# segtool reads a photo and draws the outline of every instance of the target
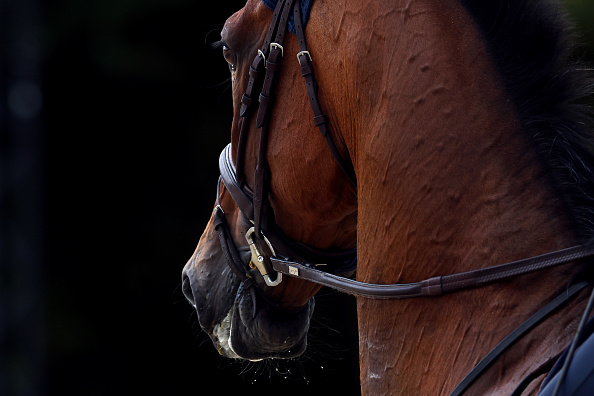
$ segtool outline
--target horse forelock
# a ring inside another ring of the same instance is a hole
[[[575,43],[573,31],[559,5],[551,1],[498,1],[460,0],[474,19],[504,86],[515,107],[524,129],[534,146],[553,186],[562,200],[573,225],[577,238],[584,242],[591,242],[594,238],[594,149],[590,108],[584,104],[592,94],[593,81],[591,70],[585,67],[574,57]]]

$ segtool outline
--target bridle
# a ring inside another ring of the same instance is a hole
[[[232,159],[231,144],[227,145],[219,157],[220,178],[217,193],[217,206],[215,210],[215,222],[217,229],[228,228],[220,202],[220,187],[221,181],[241,211],[254,224],[245,235],[252,254],[252,265],[256,266],[268,286],[278,285],[283,274],[307,280],[351,294],[381,299],[435,296],[475,287],[564,264],[594,255],[594,246],[581,245],[509,263],[456,274],[431,278],[417,283],[388,285],[358,282],[340,275],[351,273],[356,269],[356,250],[326,252],[288,238],[274,222],[274,214],[267,200],[270,178],[266,155],[269,131],[269,122],[275,89],[283,55],[283,44],[290,10],[293,9],[296,33],[300,51],[297,56],[306,85],[309,99],[314,115],[314,123],[319,129],[337,163],[352,185],[356,188],[356,180],[351,163],[342,157],[328,129],[328,119],[322,112],[318,98],[311,54],[307,49],[299,4],[299,0],[280,0],[277,4],[264,42],[250,68],[248,85],[241,101],[240,116],[242,120],[238,142],[236,166]],[[255,103],[255,90],[261,85],[256,124],[260,131],[259,150],[253,192],[246,184],[243,171],[245,151],[249,122]],[[241,272],[250,267],[242,263],[232,263],[233,267]],[[270,40],[276,31],[275,41]],[[235,245],[226,241],[225,246]]]
[[[227,263],[247,288],[255,284],[251,270],[258,269],[267,288],[279,285],[285,275],[317,283],[349,294],[376,299],[395,299],[419,297],[432,297],[480,286],[561,265],[594,256],[594,245],[581,245],[517,261],[461,273],[436,277],[409,284],[373,284],[360,282],[350,279],[356,268],[356,249],[341,251],[324,251],[288,238],[275,223],[273,210],[267,201],[271,176],[267,162],[267,149],[270,116],[274,100],[274,94],[284,52],[283,44],[290,13],[292,9],[299,46],[298,60],[314,116],[314,124],[318,127],[339,167],[356,191],[356,176],[350,160],[343,158],[329,132],[328,119],[323,113],[318,98],[318,86],[315,78],[311,53],[307,50],[299,0],[279,0],[274,10],[271,23],[263,43],[250,67],[247,89],[243,95],[239,114],[242,118],[235,165],[232,159],[231,144],[225,147],[219,158],[220,177],[217,189],[217,204],[214,214],[214,222]],[[589,282],[578,282],[531,317],[507,337],[479,363],[451,395],[460,395],[510,346],[535,326],[567,303],[569,299],[588,286]],[[233,239],[221,205],[221,182],[241,211],[253,225],[244,236],[251,251],[251,260],[249,264],[244,263]],[[256,104],[255,93],[260,89],[256,119],[256,125],[260,132],[258,156],[253,190],[248,187],[243,172],[249,124]]]
[[[277,286],[282,280],[282,272],[274,268],[272,258],[289,257],[300,262],[311,263],[313,267],[321,268],[336,275],[348,276],[353,274],[356,267],[356,249],[325,251],[288,238],[276,224],[273,211],[268,201],[270,173],[267,161],[267,150],[269,131],[269,124],[276,85],[284,53],[283,45],[290,14],[292,10],[300,51],[297,56],[306,85],[310,103],[314,113],[314,122],[324,137],[334,158],[356,190],[356,178],[351,164],[342,157],[328,129],[328,119],[322,112],[318,97],[311,56],[307,49],[301,15],[301,8],[297,0],[280,0],[277,4],[273,13],[272,20],[262,45],[250,66],[249,79],[246,90],[242,97],[239,113],[241,120],[236,160],[236,166],[233,162],[230,143],[221,153],[219,161],[221,176],[218,187],[220,191],[221,180],[241,211],[253,225],[247,232],[245,237],[252,253],[252,259],[249,266],[237,259],[240,255],[229,238],[230,234],[220,202],[220,192],[217,193],[217,206],[215,212],[215,225],[219,232],[224,250],[231,249],[226,254],[233,269],[243,281],[250,282],[249,270],[254,267],[258,269],[267,286]],[[258,157],[254,180],[254,190],[250,189],[245,181],[243,169],[250,119],[254,112],[257,103],[256,125],[260,132]],[[257,101],[256,97],[258,88],[260,91]]]

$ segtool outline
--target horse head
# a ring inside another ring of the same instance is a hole
[[[221,166],[228,168],[235,185],[219,181],[217,205],[193,255],[183,270],[183,289],[186,296],[196,309],[201,327],[208,333],[221,354],[227,357],[255,360],[267,358],[290,358],[301,354],[305,350],[310,317],[314,306],[312,298],[321,286],[298,279],[272,274],[266,280],[254,264],[258,260],[252,253],[248,239],[255,233],[254,207],[257,203],[248,202],[248,208],[239,208],[230,189],[252,201],[254,193],[260,186],[256,185],[259,152],[265,144],[266,176],[263,210],[267,219],[262,228],[260,250],[292,258],[297,248],[300,257],[313,255],[324,260],[345,261],[344,256],[349,257],[352,266],[356,229],[356,196],[353,187],[333,159],[324,139],[316,127],[298,64],[293,55],[299,52],[296,36],[290,35],[284,40],[281,57],[287,55],[278,77],[278,86],[274,95],[274,108],[266,122],[269,134],[263,143],[256,97],[245,99],[244,94],[253,82],[255,61],[265,62],[263,47],[273,12],[260,0],[251,1],[227,20],[221,33],[221,46],[231,74],[234,114],[231,130],[231,145],[221,155]],[[226,227],[233,257],[245,270],[229,264],[228,252],[222,247],[218,227]],[[343,144],[340,148],[347,155]],[[345,230],[336,234],[335,229]]]

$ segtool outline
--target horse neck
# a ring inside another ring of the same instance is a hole
[[[336,68],[318,66],[320,95],[332,120],[332,128],[346,146],[357,173],[358,191],[358,239],[360,276],[368,280],[412,281],[441,273],[475,269],[479,265],[486,266],[517,255],[522,256],[568,246],[575,243],[564,210],[546,175],[494,68],[470,16],[456,0],[390,1],[352,1],[345,4],[327,4],[313,12],[308,27],[311,37],[323,36],[325,41],[311,41],[313,51],[322,64],[337,64]],[[363,24],[367,29],[348,29]],[[338,77],[349,83],[335,83]],[[433,263],[425,267],[420,262]]]
[[[502,87],[470,17],[456,1],[423,1],[396,4],[396,10],[381,2],[352,2],[335,11],[340,18],[324,32],[345,55],[337,71],[351,82],[337,87],[338,92],[325,100],[334,110],[334,125],[341,130],[358,175],[358,279],[365,282],[384,283],[416,282],[432,276],[449,274],[502,263],[573,245],[574,241],[564,213]],[[363,389],[371,394],[393,393],[412,394],[442,394],[450,391],[475,364],[507,334],[564,288],[570,273],[557,272],[554,281],[545,273],[432,300],[382,301],[359,299],[361,375]],[[516,370],[507,370],[513,381],[519,381],[529,367],[559,351],[558,343],[569,338],[564,332],[573,319],[558,318],[554,328],[543,330],[543,344],[518,347],[527,359],[515,359]],[[347,28],[351,25],[369,27],[364,31]],[[313,13],[310,26],[318,26]],[[319,84],[325,88],[323,70]],[[546,351],[542,345],[556,345]],[[502,375],[498,380],[510,379]]]

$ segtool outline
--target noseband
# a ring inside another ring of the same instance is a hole
[[[217,189],[217,204],[214,214],[214,222],[227,263],[247,288],[255,283],[252,270],[258,270],[268,288],[282,283],[282,274],[317,283],[349,294],[378,299],[391,299],[440,296],[444,294],[476,287],[557,266],[585,258],[594,256],[594,246],[577,246],[518,261],[456,274],[440,276],[409,284],[370,284],[349,279],[356,269],[356,249],[341,251],[324,251],[287,237],[274,220],[274,213],[268,201],[268,194],[271,176],[267,162],[267,148],[270,118],[278,75],[284,53],[283,44],[290,12],[292,8],[299,47],[298,59],[312,109],[314,123],[320,130],[336,162],[356,191],[356,179],[354,170],[350,161],[342,157],[328,129],[328,119],[322,112],[317,93],[318,87],[314,74],[311,53],[307,50],[299,0],[279,0],[274,10],[272,20],[263,44],[250,67],[247,89],[242,97],[240,110],[241,124],[235,165],[232,160],[231,143],[222,152],[219,159],[220,177]],[[544,307],[515,330],[484,358],[459,385],[451,395],[460,395],[510,346],[535,326],[560,308],[573,296],[588,286],[589,282],[579,282]],[[251,260],[249,264],[244,263],[232,237],[221,203],[221,181],[241,211],[253,225],[244,236],[251,252]],[[260,88],[256,124],[260,131],[259,149],[253,191],[246,184],[243,171],[249,122],[256,104],[255,91]]]

